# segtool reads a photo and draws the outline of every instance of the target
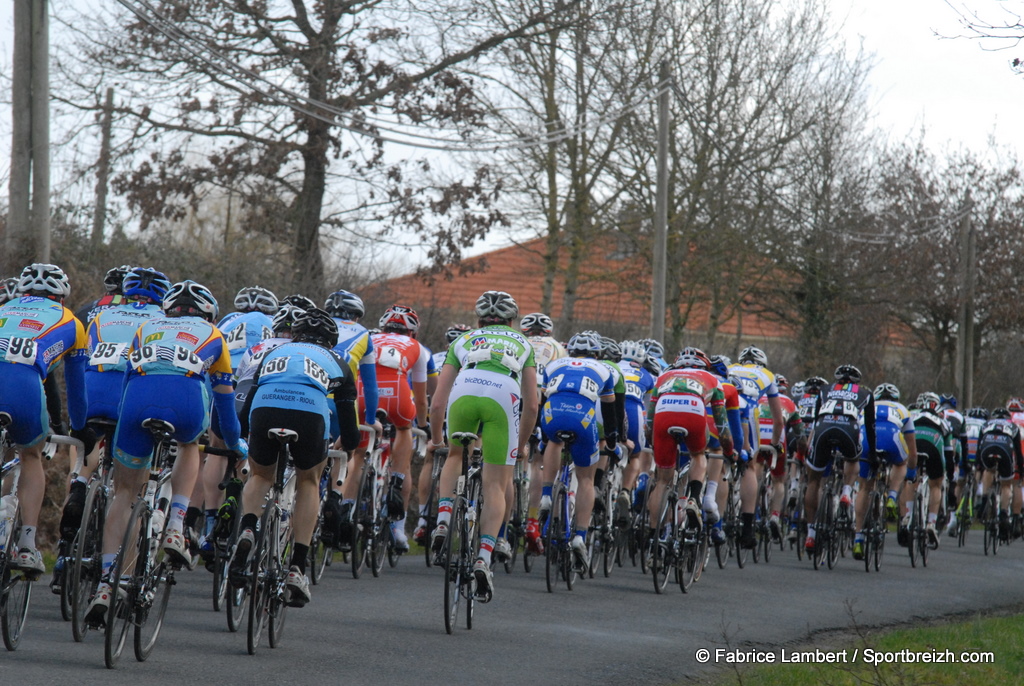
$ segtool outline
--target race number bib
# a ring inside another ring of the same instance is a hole
[[[329,389],[330,378],[327,372],[317,363],[309,358],[304,358],[304,373],[325,389]]]
[[[90,366],[115,365],[119,363],[128,347],[128,343],[99,343],[94,350],[90,357]]]
[[[225,338],[228,350],[233,351],[246,348],[246,325],[242,323],[225,334]]]
[[[35,365],[37,346],[35,340],[28,338],[10,338],[5,355],[6,361],[15,363]]]
[[[271,375],[283,373],[287,370],[290,357],[288,356],[284,356],[275,358],[274,358],[266,362],[262,367],[261,376],[265,377]]]
[[[391,369],[402,370],[403,357],[401,351],[394,346],[385,346],[377,350],[377,364]]]

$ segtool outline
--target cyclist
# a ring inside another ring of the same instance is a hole
[[[668,430],[673,427],[680,427],[686,430],[685,446],[690,460],[689,481],[686,488],[686,511],[690,526],[699,528],[702,524],[701,511],[703,483],[707,466],[706,453],[709,434],[716,435],[726,453],[732,453],[732,441],[727,422],[724,393],[717,378],[709,372],[712,363],[704,352],[694,347],[687,347],[680,352],[672,366],[658,377],[652,397],[655,404],[652,433],[654,460],[656,467],[656,482],[648,500],[648,508],[651,524],[656,524],[658,509],[667,488],[671,485],[679,458],[679,446]],[[657,540],[653,527],[649,532],[649,540]]]
[[[376,357],[370,332],[359,321],[365,314],[365,307],[361,298],[354,293],[339,289],[328,296],[323,307],[334,319],[339,331],[337,343],[333,349],[346,359],[357,384],[358,401],[357,407],[361,406],[366,424],[379,430],[380,424],[376,417],[379,400],[376,372]],[[335,529],[339,546],[345,550],[351,537],[351,512],[357,486],[353,479],[347,479],[344,484],[339,485],[344,460],[337,460],[332,464],[331,477],[331,492],[324,507],[324,529]],[[367,435],[351,457],[363,460],[370,440]]]
[[[712,541],[723,544],[725,537],[720,512],[727,497],[727,489],[719,490],[723,479],[725,459],[735,460],[739,451],[744,462],[749,454],[749,440],[744,441],[749,435],[744,429],[741,405],[746,404],[733,381],[729,377],[729,368],[731,361],[726,355],[715,355],[710,358],[710,373],[716,377],[724,393],[726,415],[733,443],[741,442],[726,454],[720,441],[714,437],[709,438],[707,482],[703,503],[703,508],[712,527],[710,533]]]
[[[516,460],[524,456],[535,425],[537,410],[535,353],[527,338],[509,326],[518,313],[518,306],[510,294],[500,291],[487,291],[478,298],[475,307],[479,328],[460,337],[451,346],[440,374],[437,390],[431,404],[431,439],[428,452],[443,445],[442,420],[447,409],[447,430],[450,435],[459,432],[478,433],[482,440],[483,467],[482,476],[484,503],[479,525],[480,545],[474,569],[478,597],[486,602],[493,596],[493,578],[490,567],[491,556],[506,510],[505,501]],[[450,445],[450,455],[441,474],[438,522],[432,538],[432,549],[439,553],[446,541],[456,483],[461,473],[463,447],[457,443]]]
[[[911,412],[915,427],[915,434],[918,454],[924,462],[918,464],[918,470],[928,477],[930,491],[926,530],[930,547],[935,548],[940,544],[937,529],[938,512],[941,504],[941,494],[946,474],[945,462],[953,459],[955,452],[953,433],[942,412],[939,396],[932,392],[925,392],[918,395],[915,404],[916,409]],[[907,493],[908,500],[912,498],[912,494]]]
[[[787,470],[786,460],[790,446],[794,445],[802,425],[795,403],[788,396],[789,386],[787,379],[782,374],[776,374],[776,382],[779,392],[778,398],[783,410],[785,427],[781,445],[781,451],[772,456],[771,451],[771,441],[774,430],[774,415],[767,395],[762,395],[758,401],[758,413],[760,448],[757,461],[757,470],[768,468],[773,479],[770,500],[770,509],[769,526],[773,540],[781,540],[781,512],[786,490],[785,481]]]
[[[648,355],[640,342],[625,340],[619,344],[622,362],[621,367],[625,383],[624,415],[625,419],[625,442],[628,452],[627,463],[623,472],[622,488],[617,498],[617,520],[620,526],[627,524],[631,501],[630,492],[635,485],[638,476],[641,471],[649,471],[651,459],[647,443],[647,407],[654,389],[655,377],[642,366]]]
[[[907,408],[900,403],[900,391],[894,384],[882,383],[874,389],[876,419],[875,424],[876,439],[875,452],[870,454],[865,446],[861,454],[859,478],[861,486],[855,505],[855,535],[853,547],[854,559],[863,559],[866,534],[863,529],[870,493],[873,488],[878,460],[886,460],[892,467],[889,474],[886,510],[889,517],[896,520],[899,516],[898,499],[899,487],[906,475],[908,462],[917,465],[917,453],[914,423]],[[866,444],[866,434],[862,431],[862,444]]]
[[[1020,536],[1021,530],[1022,493],[1019,487],[1021,483],[1021,477],[1020,473],[1015,472],[1013,479],[1014,483],[1011,493],[1012,502],[1011,506],[1012,512],[1011,523],[1013,528],[1012,535],[1015,538]],[[1021,429],[1021,447],[1024,451],[1024,399],[1017,397],[1009,399],[1006,406],[1011,414],[1011,421]]]
[[[754,449],[760,445],[757,409],[761,397],[765,397],[772,414],[771,434],[766,454],[765,449],[759,450],[755,469],[744,471],[741,481],[741,513],[742,525],[740,545],[749,549],[756,547],[757,540],[753,529],[759,478],[767,455],[773,450],[776,456],[784,456],[783,445],[786,417],[774,375],[767,367],[768,361],[766,354],[756,346],[749,346],[740,353],[738,364],[729,366],[730,375],[738,379],[737,388],[751,406],[752,433],[749,441]]]
[[[103,309],[91,320],[87,331],[89,363],[85,373],[86,395],[88,405],[87,417],[116,421],[121,400],[128,349],[136,331],[141,324],[162,314],[161,303],[172,285],[163,273],[151,268],[135,267],[125,275],[122,291],[126,300],[125,304]],[[60,523],[61,536],[70,541],[78,530],[85,504],[87,485],[98,463],[98,455],[92,455],[71,485]]]
[[[391,473],[388,495],[388,512],[393,536],[397,549],[403,552],[408,550],[408,539],[405,531],[406,503],[411,490],[411,478],[405,478],[410,472],[413,449],[412,427],[414,421],[421,427],[427,426],[427,369],[430,352],[413,337],[419,329],[419,317],[412,308],[395,304],[386,310],[379,322],[382,333],[372,336],[377,362],[376,376],[381,407],[387,412],[390,421],[395,425],[396,431],[391,450],[390,465]],[[361,466],[354,457],[351,468],[358,470]]]
[[[813,434],[815,408],[820,392],[829,383],[822,377],[816,376],[794,385],[793,397],[802,423],[802,429],[794,447],[795,463],[790,478],[787,499],[790,507],[797,508],[801,484],[800,480],[805,474],[804,468],[809,450],[809,438]],[[788,540],[795,542],[798,536],[798,529],[796,521],[790,523],[790,530],[787,536]],[[796,391],[797,385],[801,387],[800,393]]]
[[[665,359],[665,349],[662,343],[652,338],[645,338],[638,341],[644,347],[657,369],[656,370],[649,370],[653,374],[659,374],[667,369],[669,365]]]
[[[833,467],[833,450],[838,450],[844,460],[844,475],[840,506],[851,507],[852,483],[858,472],[858,462],[862,448],[861,434],[862,428],[865,438],[863,442],[870,456],[875,453],[876,444],[874,395],[872,391],[860,385],[861,374],[858,368],[850,364],[838,366],[834,373],[835,383],[821,389],[814,408],[814,428],[810,440],[810,451],[805,462],[807,469],[807,486],[804,505],[808,530],[805,548],[813,555],[815,548],[815,522],[818,511],[819,492],[822,476],[829,476]]]
[[[982,477],[983,492],[987,494],[994,481],[998,479],[1000,491],[999,532],[1000,537],[1006,539],[1009,535],[1010,524],[1009,509],[1012,497],[1011,490],[1014,474],[1020,471],[1024,458],[1021,447],[1021,429],[1011,420],[1011,412],[1005,408],[996,408],[991,411],[990,418],[981,429],[978,441],[977,458],[985,472]],[[984,516],[984,508],[979,508],[979,517]]]
[[[968,471],[978,469],[977,453],[979,437],[982,429],[990,417],[989,411],[981,407],[975,407],[967,410],[965,417],[965,432],[967,448],[964,452],[958,467],[954,493],[958,505],[963,494],[963,485]],[[952,509],[947,533],[951,536],[956,536],[956,508]],[[983,491],[981,482],[979,479],[976,494],[979,508],[983,503],[981,496]]]
[[[543,313],[532,313],[524,316],[520,323],[520,330],[526,336],[534,350],[538,385],[537,390],[538,404],[542,398],[543,388],[543,371],[550,362],[568,356],[564,346],[552,336],[554,324],[550,317]],[[530,487],[527,524],[525,535],[527,549],[531,554],[539,555],[543,553],[543,544],[541,540],[539,520],[540,505],[543,493],[543,459],[534,459],[531,454],[529,467],[530,471]]]
[[[589,333],[580,333],[573,336],[566,345],[568,356],[549,362],[543,373],[545,401],[541,413],[541,424],[546,440],[544,455],[545,481],[542,494],[550,501],[554,477],[558,472],[563,443],[557,436],[557,431],[572,431],[576,437],[569,448],[577,478],[576,529],[570,544],[578,567],[587,570],[590,563],[587,557],[586,536],[594,506],[595,476],[599,461],[598,413],[604,420],[607,442],[614,447],[618,424],[616,415],[614,381],[610,369],[598,359],[602,349],[601,338]]]
[[[85,619],[92,625],[102,624],[112,596],[112,587],[108,576],[124,533],[124,528],[133,499],[148,478],[153,452],[153,437],[141,424],[148,418],[162,419],[174,425],[177,453],[171,478],[172,496],[162,547],[173,559],[190,566],[192,562],[184,532],[184,520],[201,465],[197,441],[210,424],[211,401],[217,409],[220,432],[229,448],[244,455],[247,451],[234,408],[230,358],[224,337],[214,324],[218,310],[217,301],[207,288],[189,279],[173,285],[161,305],[166,316],[149,320],[139,327],[130,346],[121,405],[114,440],[114,493],[104,525],[101,579]]]
[[[957,466],[961,463],[967,451],[967,442],[965,416],[957,410],[957,398],[951,394],[941,394],[940,399],[940,408],[943,416],[949,425],[952,432],[954,452],[953,459],[946,462],[947,479],[950,484],[955,483]],[[951,487],[947,493],[947,511],[954,512],[957,505],[955,498],[955,490]]]
[[[275,479],[279,445],[267,432],[279,428],[294,430],[299,435],[291,450],[292,459],[297,472],[293,514],[294,544],[286,583],[289,606],[302,607],[310,601],[310,593],[306,565],[320,504],[319,481],[324,468],[329,441],[330,413],[336,413],[341,433],[341,444],[345,450],[354,450],[360,439],[355,407],[356,393],[354,378],[346,360],[332,349],[338,339],[337,325],[326,311],[313,309],[297,314],[291,326],[292,340],[284,342],[268,352],[259,363],[243,412],[249,429],[251,473],[242,494],[243,515],[240,525],[241,531],[230,569],[231,579],[236,584],[244,583],[249,554],[254,544],[259,512],[268,491]],[[333,404],[327,400],[333,393]]]
[[[100,312],[104,309],[125,304],[126,300],[123,293],[123,279],[133,268],[129,265],[122,265],[107,271],[104,277],[104,286],[105,294],[81,307],[75,314],[85,327]]]
[[[53,264],[35,263],[22,270],[18,285],[19,297],[3,306],[0,318],[0,410],[10,415],[11,422],[7,429],[10,442],[18,449],[21,461],[21,473],[17,493],[21,506],[22,524],[17,555],[13,557],[13,567],[35,575],[44,572],[44,563],[35,541],[46,485],[41,449],[50,430],[47,398],[43,388],[44,382],[62,361],[66,361],[65,378],[72,435],[82,440],[88,453],[95,442],[90,431],[85,430],[86,404],[84,372],[88,362],[87,341],[82,324],[63,303],[70,292],[69,280],[63,270]]]

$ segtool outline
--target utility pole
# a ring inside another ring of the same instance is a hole
[[[973,227],[970,214],[973,207],[969,192],[965,198],[960,226],[960,246],[961,258],[960,275],[961,279],[960,290],[960,306],[955,373],[955,381],[962,407],[971,407],[973,396],[974,319],[975,267],[976,253]]]
[[[662,61],[659,70],[658,118],[657,139],[655,215],[653,225],[654,234],[652,288],[651,321],[650,336],[663,343],[665,332],[666,303],[665,298],[667,257],[668,183],[669,104],[671,76],[671,71],[667,61]]]
[[[96,191],[96,205],[94,209],[93,226],[91,236],[91,242],[93,249],[102,245],[105,226],[106,210],[109,173],[112,124],[113,94],[113,88],[108,87],[106,91],[101,134],[101,147],[98,165]]]
[[[32,252],[37,261],[50,261],[50,167],[49,163],[48,0],[14,0],[14,43],[12,89],[12,150],[9,195],[10,206],[6,242],[8,261],[18,261],[25,257],[22,253],[29,240],[34,240],[35,248]],[[19,265],[7,264],[8,269]]]

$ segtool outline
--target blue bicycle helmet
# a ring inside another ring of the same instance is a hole
[[[122,291],[125,297],[132,298],[147,298],[157,304],[161,304],[171,288],[171,282],[163,273],[151,268],[135,267],[125,275],[122,285]]]

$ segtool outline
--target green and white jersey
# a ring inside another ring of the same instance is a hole
[[[536,366],[534,349],[527,337],[511,328],[503,325],[491,325],[464,334],[452,343],[443,363],[453,365],[460,369],[475,369],[493,372],[519,379],[524,368]]]

